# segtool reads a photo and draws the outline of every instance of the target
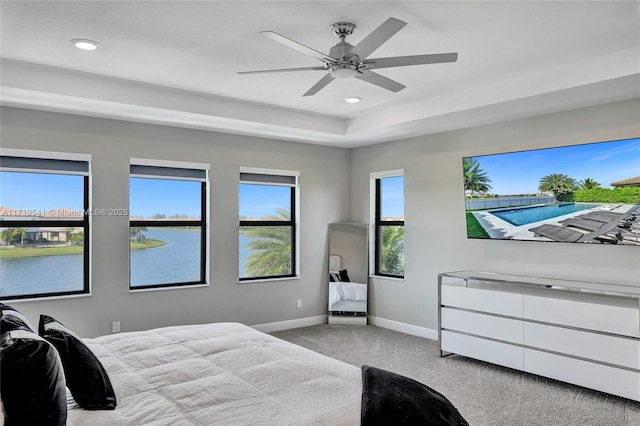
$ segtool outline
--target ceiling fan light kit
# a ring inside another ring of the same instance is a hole
[[[373,52],[407,24],[402,21],[394,18],[390,18],[354,46],[347,42],[346,38],[354,32],[356,27],[353,23],[345,22],[333,23],[330,28],[334,35],[341,40],[330,49],[328,55],[304,45],[272,31],[264,31],[260,33],[289,47],[323,62],[323,66],[279,69],[237,72],[240,74],[249,74],[300,71],[322,71],[329,72],[302,96],[312,96],[325,87],[335,79],[357,78],[363,81],[394,92],[402,90],[405,86],[370,70],[374,69],[427,64],[453,62],[457,61],[457,53],[434,54],[367,59]]]
[[[350,78],[362,73],[358,68],[358,64],[348,63],[340,63],[329,67],[329,72],[333,78],[341,79]]]

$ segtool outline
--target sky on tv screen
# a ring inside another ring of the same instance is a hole
[[[589,178],[598,182],[602,188],[613,188],[609,185],[614,182],[640,176],[640,138],[622,140],[553,148],[470,157],[478,162],[480,167],[490,180],[491,194],[501,195],[524,194],[535,194],[539,192],[538,187],[542,177],[552,174],[564,174],[578,181],[584,180]]]

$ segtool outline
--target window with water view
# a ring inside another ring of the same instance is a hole
[[[0,299],[19,299],[89,293],[89,249],[88,245],[89,225],[89,202],[88,198],[89,172],[89,162],[84,161],[1,156],[0,164]]]
[[[239,280],[250,280],[272,278],[293,277],[296,273],[295,225],[296,221],[295,201],[297,182],[296,176],[271,175],[267,174],[242,172],[240,176],[239,195]]]
[[[130,289],[137,289],[204,284],[206,279],[206,170],[187,169],[132,165],[130,181]]]

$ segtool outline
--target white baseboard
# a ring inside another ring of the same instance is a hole
[[[321,315],[319,316],[309,317],[291,320],[288,320],[271,323],[252,325],[251,327],[261,332],[268,333],[290,329],[318,325],[327,323],[327,315]]]
[[[368,316],[368,324],[404,333],[434,340],[438,340],[438,334],[437,330],[430,329],[396,321],[373,316]],[[268,333],[290,329],[305,327],[323,324],[327,324],[328,320],[328,315],[317,316],[269,323],[253,325],[250,327],[262,332]]]
[[[438,334],[437,330],[430,329],[409,324],[373,316],[368,316],[368,322],[369,324],[388,329],[433,340],[438,340]]]

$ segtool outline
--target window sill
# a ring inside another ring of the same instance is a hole
[[[65,295],[57,295],[37,297],[28,297],[26,296],[12,299],[8,298],[0,298],[0,302],[7,304],[11,304],[15,302],[21,302],[42,301],[46,301],[64,299],[91,297],[91,292],[86,293],[75,294]]]
[[[270,278],[259,279],[249,280],[240,280],[239,279],[238,284],[246,284],[259,283],[272,282],[276,282],[294,280],[298,280],[300,279],[299,275],[294,277]]]
[[[405,278],[404,277],[400,278],[386,276],[376,275],[369,275],[369,279],[383,280],[401,282],[405,282]]]
[[[202,284],[182,285],[176,286],[156,287],[152,287],[146,288],[144,287],[129,289],[129,293],[137,293],[157,291],[174,290],[180,290],[196,288],[209,287],[211,284],[206,283]]]

